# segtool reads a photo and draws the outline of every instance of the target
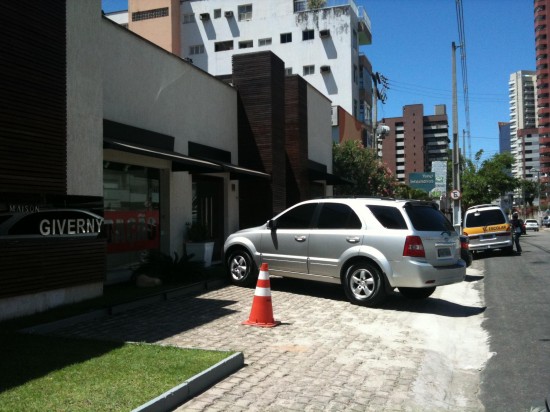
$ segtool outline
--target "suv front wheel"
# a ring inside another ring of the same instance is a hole
[[[379,305],[385,300],[386,296],[383,274],[376,266],[366,262],[360,262],[350,266],[345,275],[343,284],[345,293],[350,302],[359,305],[373,307]]]
[[[239,249],[231,252],[228,257],[226,263],[230,278],[232,283],[239,286],[252,286],[257,281],[258,273],[258,269],[254,261],[248,252],[243,249]]]

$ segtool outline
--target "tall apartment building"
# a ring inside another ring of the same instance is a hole
[[[550,65],[550,60],[548,54],[548,47],[550,35],[550,26],[547,22],[550,17],[550,0],[534,0],[534,24],[535,34],[536,68],[537,106],[540,162],[539,172],[537,174],[537,179],[539,179],[541,184],[540,193],[540,200],[541,208],[548,209],[548,201],[550,177],[550,87],[549,83]]]
[[[535,90],[536,75],[534,71],[529,71],[523,70],[511,74],[509,82],[510,129],[510,140],[511,152],[515,159],[515,163],[512,169],[514,177],[522,179],[532,179],[533,175],[531,169],[539,170],[539,140],[537,127],[538,123],[535,106],[536,99]]]
[[[284,61],[286,74],[297,74],[331,100],[333,106],[339,106],[356,119],[361,128],[362,139],[365,144],[372,143],[373,111],[372,66],[366,57],[358,51],[360,46],[371,44],[372,38],[370,20],[364,9],[357,6],[355,0],[329,0],[323,1],[301,0],[248,0],[204,0],[200,1],[178,0],[129,0],[128,26],[130,30],[191,62],[196,66],[215,76],[225,76],[231,73],[233,55],[263,51],[271,51]],[[120,14],[107,17],[120,19]],[[337,129],[343,133],[344,128]]]
[[[390,127],[390,131],[379,144],[379,154],[383,161],[396,176],[400,182],[408,183],[408,175],[412,172],[432,172],[432,161],[447,161],[449,145],[448,120],[445,105],[435,105],[435,115],[424,115],[424,109],[422,104],[403,106],[403,116],[395,118],[385,118],[380,121]]]

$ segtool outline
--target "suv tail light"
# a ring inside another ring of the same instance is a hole
[[[405,242],[403,253],[403,256],[418,257],[425,257],[425,252],[423,244],[421,238],[418,236],[407,236]]]

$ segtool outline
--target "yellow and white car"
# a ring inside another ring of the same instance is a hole
[[[507,253],[513,253],[513,242],[511,225],[508,218],[504,212],[500,207],[493,205],[478,205],[468,208],[464,217],[463,232],[469,239],[469,247],[472,252],[500,249]]]

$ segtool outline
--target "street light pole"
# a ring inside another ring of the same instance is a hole
[[[531,168],[530,171],[532,173],[537,173],[536,189],[537,189],[536,195],[538,211],[537,214],[538,221],[540,222],[541,218],[540,203],[540,170],[539,170],[535,168]]]
[[[460,191],[460,157],[458,139],[458,125],[457,102],[456,69],[456,49],[458,48],[453,41],[452,44],[452,111],[453,133],[452,150],[453,162],[453,170],[452,168],[453,176],[453,190]],[[458,233],[462,233],[461,228],[462,223],[461,220],[461,202],[460,198],[453,200],[453,225]]]

